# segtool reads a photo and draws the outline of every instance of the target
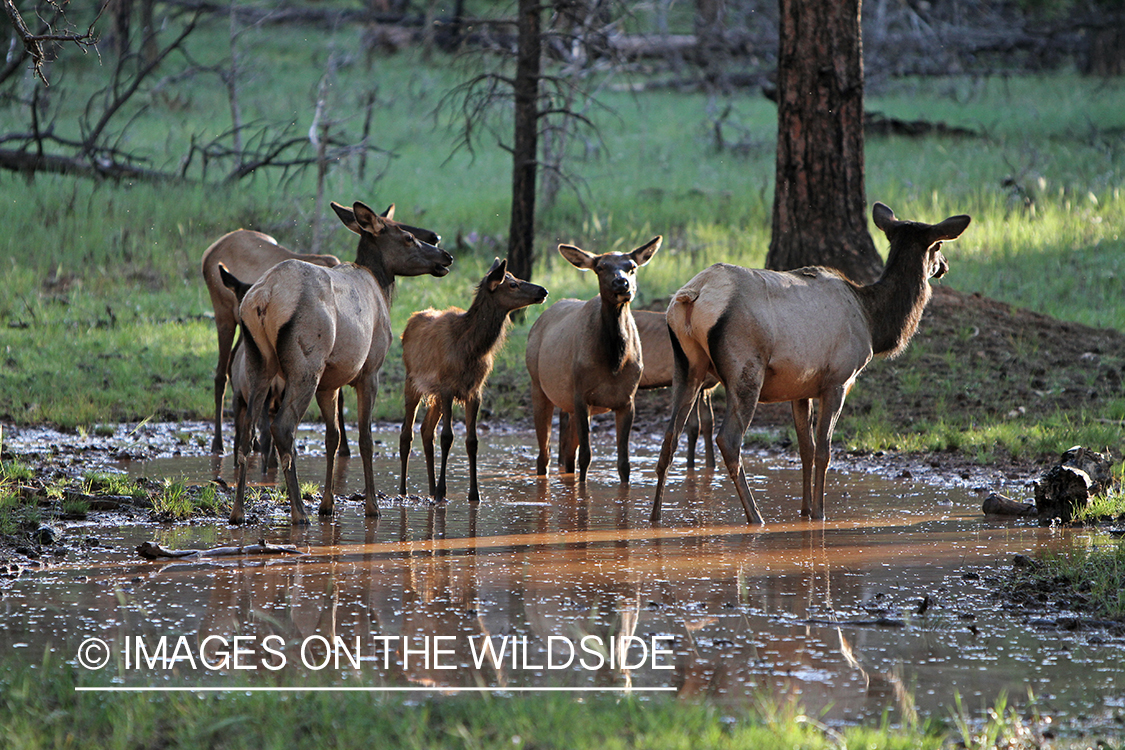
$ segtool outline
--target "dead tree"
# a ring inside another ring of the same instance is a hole
[[[517,18],[497,20],[489,25],[516,29],[515,43],[505,50],[501,44],[489,50],[505,52],[500,69],[476,74],[450,92],[443,101],[444,107],[458,110],[462,122],[457,147],[474,151],[484,134],[494,135],[500,147],[512,154],[512,196],[507,260],[511,271],[521,278],[531,278],[535,260],[534,243],[538,174],[546,167],[566,181],[562,155],[573,124],[595,130],[585,112],[592,97],[585,84],[592,78],[549,66],[548,52],[589,48],[595,36],[590,25],[576,24],[575,19],[591,19],[603,27],[609,0],[562,1],[549,5],[540,0],[518,0]],[[551,161],[547,162],[542,152],[545,132],[555,140],[563,129],[568,135],[552,142]],[[513,114],[510,126],[497,120],[497,112],[510,107]],[[608,50],[603,44],[598,52],[564,53],[593,60]],[[544,24],[544,14],[551,9],[550,21]],[[599,5],[598,12],[588,12],[593,5]]]

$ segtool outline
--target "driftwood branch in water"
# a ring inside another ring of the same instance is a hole
[[[288,554],[299,555],[304,553],[292,547],[287,547],[267,544],[264,540],[259,540],[257,544],[214,548],[207,550],[188,550],[166,549],[154,542],[145,542],[137,547],[137,552],[146,559],[172,558],[182,558],[223,557],[261,555],[279,555]]]

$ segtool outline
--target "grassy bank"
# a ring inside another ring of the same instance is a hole
[[[295,249],[314,245],[314,176],[262,174],[232,186],[97,184],[56,176],[0,176],[6,196],[0,210],[0,420],[88,429],[99,422],[209,417],[215,342],[198,261],[210,241],[236,227],[260,228]],[[869,93],[868,107],[896,117],[938,120],[977,131],[978,137],[870,137],[867,154],[868,198],[886,201],[903,218],[935,221],[955,213],[970,213],[975,221],[963,238],[945,246],[951,269],[946,284],[1073,321],[1125,331],[1120,281],[1125,275],[1125,148],[1125,84],[1060,73],[1038,78],[897,80]],[[665,247],[640,274],[640,304],[657,304],[696,272],[718,260],[760,267],[769,241],[775,106],[755,93],[718,97],[664,90],[640,94],[615,89],[611,78],[593,112],[601,138],[577,138],[568,165],[581,191],[564,193],[540,215],[538,282],[551,290],[551,299],[593,296],[596,284],[559,259],[553,248],[561,240],[599,251],[634,246],[659,232]],[[300,29],[273,28],[242,37],[253,68],[243,107],[246,120],[308,124],[326,55],[337,53],[328,106],[353,131],[364,96],[376,95],[375,140],[382,150],[362,176],[355,160],[332,165],[325,188],[332,200],[398,204],[398,218],[438,230],[457,259],[450,277],[402,280],[392,318],[396,333],[414,309],[465,305],[492,258],[505,253],[510,165],[504,152],[485,143],[473,153],[453,152],[455,116],[438,106],[444,94],[471,72],[463,61],[437,56],[429,63],[410,53],[376,59],[369,69],[356,54],[357,30],[328,32],[311,45]],[[1074,403],[1020,414],[1019,403],[986,414],[977,403],[993,397],[971,391],[996,375],[938,341],[916,354],[948,362],[943,371],[921,370],[911,354],[896,362],[893,386],[877,385],[862,407],[863,377],[836,435],[857,449],[965,450],[986,460],[996,448],[1030,457],[1070,447],[1077,431],[1099,447],[1122,445],[1125,401],[1118,378],[1095,407]],[[177,82],[176,96],[153,96],[137,114],[127,142],[155,165],[176,164],[189,133],[212,137],[229,126],[221,88],[198,76]],[[519,420],[527,414],[523,345],[539,307],[518,322],[486,395],[485,416]],[[376,415],[383,420],[400,418],[402,369],[397,341],[388,358]],[[64,56],[55,66],[68,83],[92,85],[107,73],[89,56]],[[227,28],[218,25],[194,36],[192,53],[203,62],[218,62],[226,53]],[[354,238],[326,211],[322,250],[353,258]],[[728,104],[742,142],[737,149],[715,147],[711,117]],[[909,390],[937,420],[880,409],[881,394]],[[0,128],[14,128],[23,112],[13,104],[0,111]],[[76,96],[57,124],[65,132],[83,101]]]
[[[723,708],[690,700],[599,695],[580,697],[562,694],[461,696],[409,701],[368,693],[248,693],[198,694],[76,693],[76,680],[68,668],[48,665],[41,669],[0,675],[0,743],[13,750],[80,747],[121,748],[153,747],[172,748],[348,748],[368,745],[373,738],[392,748],[525,748],[529,749],[694,748],[785,750],[856,747],[878,750],[972,747],[1034,748],[1043,746],[1034,715],[1026,719],[1000,699],[991,710],[977,717],[962,709],[943,720],[900,727],[878,722],[871,726],[828,727],[790,702],[780,707],[760,701],[753,709]],[[1060,739],[1052,747],[1073,746]]]

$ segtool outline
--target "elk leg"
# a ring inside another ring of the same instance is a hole
[[[428,401],[426,414],[423,419],[421,429],[422,443],[427,464],[428,482],[428,493],[432,498],[436,492],[435,457],[435,430],[441,415],[441,409],[437,400],[432,398]]]
[[[214,434],[211,449],[212,454],[223,454],[222,428],[223,414],[223,405],[226,387],[229,375],[229,368],[235,332],[233,321],[229,324],[220,323],[216,318],[218,346],[219,352],[214,378],[214,401],[215,407]]]
[[[340,440],[337,455],[343,457],[350,457],[350,450],[346,434],[344,415],[344,391],[341,389],[338,394],[337,399],[337,419],[340,435]]]
[[[446,482],[448,457],[454,438],[452,427],[452,412],[453,400],[452,395],[441,395],[441,409],[443,426],[441,436],[441,448],[442,454],[441,469],[436,492],[433,497],[437,500],[444,500],[446,496],[447,483]]]
[[[811,424],[811,399],[797,399],[792,402],[792,409],[800,459],[802,467],[802,497],[801,516],[809,516],[811,512],[812,480],[814,465],[814,448]]]
[[[404,418],[400,434],[400,454],[401,472],[400,495],[407,495],[407,479],[410,450],[413,438],[413,430],[417,409],[420,402],[421,396],[408,380],[404,390],[404,401],[405,407]]]
[[[628,406],[616,412],[617,464],[621,485],[628,485],[630,472],[629,449],[629,438],[635,414],[634,401],[630,399]]]
[[[700,429],[700,418],[699,414],[700,404],[700,396],[697,396],[690,409],[688,419],[686,423],[687,439],[687,469],[695,469],[696,449],[696,444],[698,440]]]
[[[749,523],[760,525],[763,521],[747,482],[741,459],[741,451],[743,436],[754,415],[764,377],[764,371],[759,363],[751,361],[745,365],[738,379],[732,384],[728,383],[727,394],[727,411],[717,439],[718,446],[733,482]]]
[[[235,499],[229,520],[230,524],[242,524],[245,520],[243,507],[246,489],[248,463],[252,433],[250,426],[259,421],[259,416],[266,407],[266,401],[269,395],[272,374],[265,372],[265,364],[259,355],[248,352],[247,367],[247,375],[250,398],[240,426],[236,431],[238,435],[238,441],[235,447],[235,463],[238,469],[238,475]]]
[[[341,437],[338,421],[338,412],[337,407],[339,390],[319,391],[316,395],[318,405],[324,418],[326,429],[325,445],[326,453],[326,474],[321,502],[318,511],[319,516],[331,516],[334,510],[334,477],[335,461]]]
[[[271,387],[257,427],[259,450],[262,456],[261,473],[266,473],[268,469],[277,467],[276,453],[273,449],[272,436],[270,430],[270,425],[276,412],[278,396]]]
[[[839,387],[822,394],[819,400],[815,452],[815,472],[812,504],[809,515],[811,519],[824,519],[824,501],[825,479],[831,456],[831,437],[837,420],[841,412],[846,395],[845,387]]]
[[[468,501],[473,505],[479,504],[480,496],[478,483],[477,466],[478,439],[477,432],[477,420],[480,403],[479,396],[467,400],[465,404],[466,444],[466,451],[469,463],[470,485]]]
[[[546,475],[549,463],[549,450],[551,423],[554,412],[554,406],[540,386],[533,377],[531,385],[531,397],[533,412],[533,418],[538,448],[538,455],[536,465],[536,475]]]
[[[376,501],[373,464],[373,441],[371,429],[371,415],[377,388],[377,373],[367,381],[361,381],[356,384],[356,390],[358,406],[357,412],[360,456],[363,467],[365,490],[365,515],[370,518],[375,518],[379,516],[379,509]]]
[[[559,433],[558,458],[557,463],[561,474],[567,471],[573,472],[573,450],[568,454],[568,448],[572,448],[568,444],[567,439],[571,424],[568,412],[560,411],[559,416]],[[570,456],[570,468],[566,470],[568,455]]]
[[[242,443],[242,434],[246,427],[246,421],[248,414],[249,405],[241,393],[236,390],[233,394],[234,443],[233,446],[237,458],[237,452]]]
[[[578,447],[578,459],[579,481],[585,482],[592,456],[590,444],[590,422],[588,406],[580,396],[575,398],[574,411],[570,418],[577,431]]]
[[[288,380],[279,408],[271,426],[273,440],[279,455],[279,468],[284,474],[291,507],[291,522],[295,525],[304,525],[309,523],[303,502],[296,470],[294,446],[296,429],[302,416],[316,393],[316,387],[320,377],[319,370],[306,373],[295,380]],[[333,404],[333,411],[329,412],[334,420],[335,413]],[[298,372],[302,371],[298,368],[294,368]]]
[[[672,410],[663,440],[657,466],[657,485],[650,519],[654,524],[660,520],[661,509],[667,471],[672,462],[678,443],[693,404],[702,385],[703,375],[693,376],[685,362],[682,371],[678,360],[673,377],[673,385]]]
[[[559,473],[575,473],[576,455],[578,443],[576,422],[572,419],[570,414],[560,410],[559,417]]]
[[[702,390],[699,398],[701,425],[701,432],[704,442],[707,469],[714,470],[716,466],[714,446],[714,423],[712,401],[711,395],[714,389],[709,390]]]

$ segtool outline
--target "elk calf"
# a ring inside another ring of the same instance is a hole
[[[891,245],[882,278],[868,286],[857,285],[835,270],[815,266],[787,272],[748,269],[726,264],[714,264],[690,280],[672,298],[666,316],[674,338],[673,408],[657,464],[657,484],[651,519],[659,520],[667,470],[690,407],[708,374],[717,376],[726,387],[727,409],[717,442],[749,523],[763,522],[741,466],[741,442],[758,403],[791,401],[802,466],[802,515],[817,519],[824,517],[824,481],[830,458],[830,439],[846,395],[856,378],[873,356],[894,356],[901,352],[914,334],[931,293],[928,278],[940,278],[949,268],[940,250],[943,241],[958,238],[971,222],[968,215],[953,216],[935,225],[897,220],[889,207],[877,202],[872,209],[874,224],[885,233]],[[811,399],[819,400],[814,443],[811,422]]]
[[[406,373],[404,389],[405,413],[400,439],[401,477],[400,494],[406,495],[408,462],[418,404],[426,400],[427,410],[421,427],[422,439],[427,465],[430,496],[438,500],[445,499],[447,459],[453,439],[451,420],[453,401],[463,402],[465,410],[466,442],[470,476],[469,501],[477,504],[480,499],[477,476],[477,440],[476,423],[483,387],[493,367],[494,357],[503,344],[512,311],[544,301],[549,293],[543,287],[518,279],[507,271],[507,262],[497,259],[479,285],[473,302],[467,311],[456,308],[440,311],[430,309],[412,314],[402,334],[403,356]],[[435,483],[434,434],[439,418],[443,423],[441,442],[442,453],[440,477]]]
[[[246,424],[257,424],[271,384],[277,375],[285,379],[285,389],[270,431],[285,475],[293,524],[307,523],[293,456],[294,434],[300,419],[315,395],[326,425],[326,477],[319,513],[328,516],[334,510],[333,477],[336,452],[340,437],[337,416],[338,390],[347,384],[356,388],[358,404],[359,444],[365,480],[365,508],[367,516],[378,516],[372,462],[371,413],[377,388],[378,375],[391,342],[389,311],[396,276],[446,275],[453,259],[446,251],[424,242],[393,221],[381,216],[359,201],[350,209],[332,202],[333,209],[348,228],[359,235],[356,261],[328,269],[291,259],[274,266],[246,294],[239,311],[247,333],[247,375],[251,396]],[[231,523],[242,523],[246,476],[249,430],[244,430],[235,455],[239,473]]]
[[[596,256],[571,245],[559,245],[559,252],[576,268],[595,271],[599,282],[599,297],[586,301],[567,299],[554,304],[540,316],[529,332],[525,361],[531,378],[531,396],[538,447],[537,474],[544,475],[547,471],[551,423],[555,408],[569,414],[578,449],[580,480],[585,481],[591,458],[589,442],[590,415],[614,410],[616,416],[618,472],[621,483],[629,483],[628,439],[634,417],[634,398],[643,368],[641,344],[630,306],[636,291],[636,270],[649,262],[662,243],[660,235],[627,254],[612,252]]]

